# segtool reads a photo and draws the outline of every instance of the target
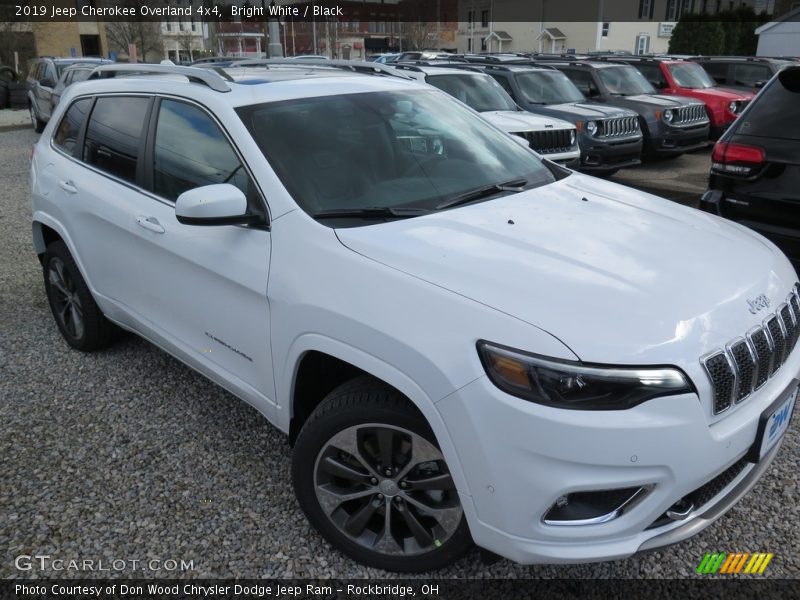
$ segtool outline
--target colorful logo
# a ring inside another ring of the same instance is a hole
[[[741,573],[748,574],[763,574],[774,555],[773,553],[706,553],[703,559],[697,568],[695,573],[702,574],[737,574]]]

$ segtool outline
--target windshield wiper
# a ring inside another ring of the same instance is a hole
[[[449,198],[436,206],[434,210],[441,210],[463,204],[478,200],[503,192],[521,192],[528,183],[527,179],[523,178],[519,178],[510,181],[502,182],[479,188]]]
[[[365,208],[346,208],[323,210],[313,214],[312,217],[316,219],[337,218],[365,218],[374,219],[397,218],[408,218],[422,215],[431,212],[426,208],[398,207],[367,207]]]

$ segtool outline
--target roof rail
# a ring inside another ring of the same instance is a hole
[[[89,79],[112,78],[118,75],[159,74],[169,74],[185,76],[190,82],[203,84],[218,92],[230,92],[231,88],[226,81],[234,81],[225,73],[217,69],[208,69],[192,67],[135,63],[133,64],[111,64],[98,66],[90,75]]]
[[[227,68],[254,66],[264,66],[277,65],[301,68],[317,68],[321,67],[338,69],[373,75],[383,75],[408,79],[412,79],[408,76],[399,72],[390,66],[375,62],[338,59],[303,59],[299,60],[290,58],[273,58],[257,60],[237,61]]]

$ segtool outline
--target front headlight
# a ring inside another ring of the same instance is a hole
[[[576,132],[575,130],[571,130],[570,133],[570,146],[572,146],[575,144],[576,140]]]
[[[674,116],[674,111],[671,109],[666,109],[663,113],[663,120],[667,123],[672,123]]]
[[[728,108],[730,112],[736,114],[737,112],[738,106],[736,102],[732,101],[728,103]]]
[[[588,364],[544,357],[515,350],[483,341],[478,341],[478,350],[483,365],[491,381],[499,388],[507,393],[536,403],[559,408],[585,410],[625,410],[657,397],[694,392],[693,386],[679,369],[671,367],[622,367]]]
[[[586,129],[589,134],[593,136],[597,133],[598,128],[596,122],[592,121],[588,121],[586,124]]]

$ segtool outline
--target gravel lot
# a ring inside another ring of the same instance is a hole
[[[45,554],[64,559],[193,560],[195,569],[183,573],[160,571],[146,575],[194,577],[388,577],[385,573],[360,566],[335,552],[308,526],[293,497],[289,479],[290,450],[283,435],[261,418],[255,411],[148,343],[129,335],[104,353],[85,355],[69,349],[60,337],[45,301],[40,268],[31,247],[27,157],[36,136],[27,130],[0,134],[0,414],[0,577],[63,576],[64,572],[16,571],[13,559],[22,554]],[[798,461],[798,427],[796,418],[777,461],[755,490],[719,522],[694,539],[656,553],[617,562],[575,566],[519,566],[505,560],[486,567],[475,553],[439,575],[445,577],[486,577],[663,578],[690,576],[706,551],[775,552],[767,577],[800,577]],[[141,576],[145,573],[123,570],[117,576]],[[658,163],[671,169],[675,161]]]

